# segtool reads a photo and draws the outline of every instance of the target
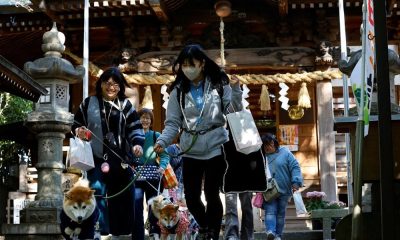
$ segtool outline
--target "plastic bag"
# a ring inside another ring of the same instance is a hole
[[[296,213],[298,217],[302,216],[306,216],[307,215],[307,211],[305,206],[300,192],[299,191],[295,191],[293,194],[293,198],[295,205],[296,209]]]
[[[85,141],[82,140],[77,137],[73,138],[70,138],[70,147],[69,151],[67,155],[67,160],[69,163],[69,167],[74,167],[80,169],[84,171],[87,171],[95,167],[93,155],[91,146],[89,142]]]
[[[262,208],[263,200],[263,196],[261,192],[257,193],[256,194],[253,198],[252,203],[253,206],[257,208]]]

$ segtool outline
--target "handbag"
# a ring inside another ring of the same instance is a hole
[[[233,134],[229,134],[229,141],[223,144],[223,151],[226,163],[227,164],[225,174],[224,172],[222,187],[221,191],[224,193],[257,192],[263,192],[267,190],[267,186],[265,166],[265,158],[261,150],[246,154],[237,151],[232,135]],[[228,131],[230,131],[230,127],[231,126],[227,125]]]
[[[252,201],[252,205],[257,208],[262,208],[263,202],[264,201],[262,193],[258,192],[253,198]]]
[[[166,168],[164,171],[162,178],[163,183],[163,187],[166,189],[170,189],[174,188],[178,186],[178,181],[173,169],[171,165],[168,163]],[[161,162],[160,161],[160,159],[159,155],[156,159],[157,163]]]
[[[268,161],[269,160],[265,159],[265,163],[267,180],[267,189],[264,193],[263,191],[263,197],[266,202],[272,201],[280,196],[280,190],[275,178],[273,178],[270,172],[269,167]]]
[[[73,137],[75,138],[70,138],[70,146],[69,150],[67,154],[67,161],[69,161],[70,168],[71,167],[72,167],[80,169],[84,171],[87,171],[94,168],[95,167],[92,149],[90,143],[86,141],[84,141],[77,137]]]
[[[170,189],[174,188],[178,186],[178,181],[173,169],[171,165],[169,164],[168,164],[164,172],[162,180],[163,180],[163,185],[165,189]]]
[[[232,135],[237,151],[242,153],[247,154],[254,152],[260,149],[262,145],[262,141],[260,137],[259,133],[252,115],[249,110],[244,109],[244,110],[227,114],[226,117],[232,133]]]
[[[279,187],[274,178],[271,178],[267,180],[267,189],[264,193],[263,191],[263,197],[266,202],[272,201],[280,196]]]
[[[136,172],[135,177],[137,181],[158,181],[160,178],[160,174],[158,171],[159,167],[155,165],[151,165],[145,164],[147,165],[140,165],[136,167]]]

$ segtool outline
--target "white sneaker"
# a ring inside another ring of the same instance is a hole
[[[112,236],[111,234],[107,235],[103,235],[101,236],[101,240],[111,240]]]
[[[281,239],[278,235],[277,238],[276,236],[274,240],[281,240]]]

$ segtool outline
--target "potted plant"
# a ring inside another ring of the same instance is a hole
[[[320,216],[320,215],[329,214],[335,209],[342,209],[346,208],[346,204],[340,201],[333,201],[329,202],[323,199],[327,196],[324,192],[314,191],[312,192],[307,192],[306,194],[305,205],[307,210],[311,216],[312,218],[312,222],[313,228],[314,230],[318,229],[322,229],[322,220],[318,218],[314,218],[313,215]],[[336,224],[341,218],[333,218],[332,224],[331,228],[335,228]],[[313,213],[314,210],[314,215]]]

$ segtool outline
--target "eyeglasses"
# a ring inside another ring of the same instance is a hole
[[[102,84],[107,87],[112,87],[116,89],[117,88],[119,88],[119,84],[114,82],[103,82]]]

